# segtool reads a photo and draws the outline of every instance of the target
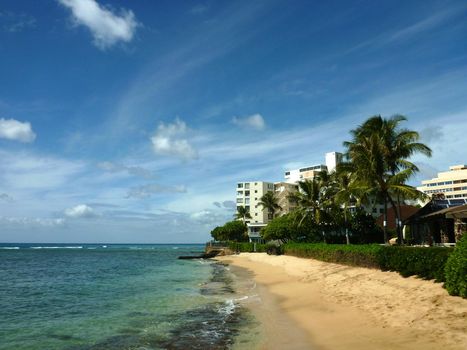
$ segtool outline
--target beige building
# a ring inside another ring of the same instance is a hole
[[[329,152],[325,154],[325,158],[326,164],[320,164],[303,167],[298,169],[288,170],[284,173],[285,182],[293,184],[309,179],[311,180],[321,172],[325,171],[330,173],[334,171],[339,163],[342,161],[343,155],[338,152]]]
[[[251,217],[247,222],[252,223],[267,223],[272,219],[272,215],[259,204],[261,198],[265,193],[274,191],[274,184],[270,182],[258,181],[253,181],[251,182],[241,182],[237,183],[237,193],[236,202],[237,206],[244,206],[249,210]]]
[[[246,220],[246,222],[248,229],[248,234],[250,241],[255,242],[261,241],[260,230],[267,225],[272,218],[272,213],[262,207],[259,203],[262,197],[265,193],[274,191],[274,185],[272,182],[256,181],[251,181],[249,182],[241,182],[237,183],[237,188],[236,203],[237,207],[242,206],[246,207],[249,211],[251,218]]]
[[[296,208],[296,203],[290,200],[289,196],[294,193],[298,192],[298,187],[296,184],[292,184],[285,182],[278,182],[274,184],[274,191],[275,195],[278,200],[278,204],[281,208],[276,214],[276,216],[281,216],[289,213]]]
[[[422,186],[417,187],[418,190],[430,196],[437,194],[444,194],[446,199],[463,199],[467,198],[467,165],[450,166],[450,171],[438,173],[438,177],[428,180],[422,181]]]

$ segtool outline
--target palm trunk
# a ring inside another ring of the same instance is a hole
[[[347,209],[345,204],[344,206],[344,216],[345,228],[346,244],[349,245],[350,243],[348,231],[347,216]]]
[[[383,223],[383,231],[384,243],[388,244],[387,226],[387,196],[384,196],[384,206]]]
[[[401,222],[400,203],[400,197],[398,193],[397,198],[397,204],[395,214],[396,212],[396,227],[398,239],[398,243],[401,244],[403,244],[403,240],[401,226]]]

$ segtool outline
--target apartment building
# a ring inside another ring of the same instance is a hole
[[[237,182],[237,190],[236,203],[237,207],[242,206],[246,207],[249,211],[251,218],[246,220],[248,231],[248,235],[251,242],[256,242],[261,241],[260,230],[268,224],[273,218],[271,213],[260,205],[261,198],[265,193],[274,191],[274,185],[272,182],[258,181],[252,181],[248,182]]]
[[[291,212],[296,208],[296,203],[290,200],[290,195],[298,191],[298,185],[285,182],[278,182],[274,184],[274,192],[276,197],[278,201],[278,205],[282,208],[276,213],[276,216],[281,216]]]
[[[320,164],[312,165],[304,167],[297,169],[289,170],[285,171],[284,177],[286,182],[291,184],[295,184],[301,181],[307,180],[307,179],[311,180],[320,173],[324,171],[331,173],[336,169],[337,165],[341,162],[343,157],[342,153],[336,152],[328,152],[325,156],[325,160],[326,164]]]
[[[249,210],[251,217],[247,222],[254,223],[267,223],[272,219],[272,215],[259,204],[261,198],[265,193],[274,191],[274,185],[272,182],[256,181],[250,182],[241,182],[237,183],[237,195],[236,200],[237,206],[244,206]]]
[[[440,172],[436,178],[422,181],[422,186],[417,187],[418,190],[430,196],[437,194],[443,194],[446,199],[467,199],[467,165],[456,165],[450,167],[448,172]]]

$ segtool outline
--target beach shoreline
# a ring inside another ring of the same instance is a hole
[[[233,274],[240,274],[239,280],[251,279],[255,282],[250,290],[249,301],[243,304],[250,309],[261,324],[261,342],[258,349],[282,349],[286,343],[288,349],[312,349],[317,350],[338,349],[440,349],[451,350],[464,349],[467,342],[467,300],[451,296],[443,289],[441,284],[412,277],[404,278],[396,273],[364,268],[346,266],[289,256],[270,256],[264,253],[244,253],[237,255],[216,258],[230,265]],[[238,268],[244,269],[243,274]]]

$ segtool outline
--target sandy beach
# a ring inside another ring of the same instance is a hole
[[[262,325],[263,341],[259,346],[260,349],[335,349],[467,349],[467,300],[457,297],[449,296],[441,284],[412,277],[404,278],[397,273],[334,264],[288,256],[270,256],[264,253],[243,253],[239,255],[220,257],[218,259],[231,265],[234,274],[248,274],[253,282],[245,305],[250,308]]]

